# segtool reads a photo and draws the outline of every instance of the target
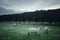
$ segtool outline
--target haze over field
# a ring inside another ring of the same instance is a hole
[[[44,34],[44,31],[43,30],[46,25],[42,25],[41,22],[36,22],[38,23],[32,22],[28,23],[30,22],[24,22],[26,23],[23,22],[19,23],[21,22],[17,23],[17,26],[16,24],[15,26],[16,22],[11,21],[13,22],[1,22],[0,25],[0,39],[3,40],[60,40],[60,26],[52,26],[48,25],[49,29],[49,30],[48,34]],[[28,35],[28,29],[32,27],[36,28],[35,27],[37,28],[38,27],[42,28],[41,29],[39,35],[35,35],[34,32],[32,35]]]

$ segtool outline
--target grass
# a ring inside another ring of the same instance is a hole
[[[39,27],[44,28],[45,25],[41,25],[40,23],[32,23],[34,22],[28,23],[29,22],[23,23],[24,22],[20,23],[19,22],[16,26],[15,24],[14,26],[15,22],[1,22],[0,25],[0,40],[60,40],[60,27],[58,26],[52,26],[48,25],[49,29],[50,29],[48,34],[40,33],[40,35],[27,35],[28,29],[28,28],[33,27]],[[38,24],[39,24],[39,25],[38,26]]]

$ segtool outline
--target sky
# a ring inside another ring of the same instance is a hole
[[[0,0],[0,7],[2,7],[6,9],[18,11],[22,11],[25,12],[30,11],[43,10],[41,9],[45,10],[52,9],[60,8],[60,0]]]

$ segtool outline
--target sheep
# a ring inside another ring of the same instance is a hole
[[[46,25],[44,28],[44,33],[48,34],[49,29]]]
[[[18,24],[16,23],[12,24],[15,26]]]
[[[28,36],[30,34],[31,36],[32,33],[37,34],[39,34],[40,30],[40,27],[36,28],[29,28],[28,32]]]

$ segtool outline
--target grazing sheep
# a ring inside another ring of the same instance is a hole
[[[34,33],[35,34],[39,34],[40,30],[40,27],[36,28],[29,28],[28,35]]]
[[[17,23],[13,23],[14,26],[17,26]]]
[[[17,25],[15,22],[13,25]]]
[[[44,26],[44,33],[48,34],[49,27],[48,29],[47,25],[45,28]]]

